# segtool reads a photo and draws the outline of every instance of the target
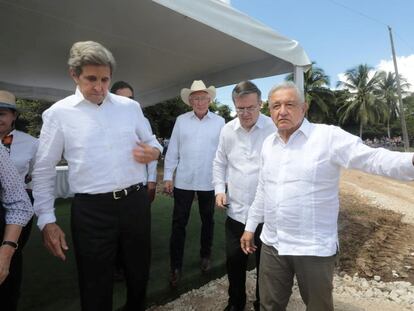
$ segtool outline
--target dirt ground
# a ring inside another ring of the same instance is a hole
[[[374,176],[351,170],[343,170],[340,189],[340,202],[339,231],[341,250],[339,270],[352,274],[358,272],[361,277],[371,278],[375,275],[379,275],[383,281],[405,280],[414,284],[414,182],[401,182],[378,176]]]
[[[340,206],[339,224],[340,250],[338,273],[352,275],[356,273],[361,277],[371,279],[375,276],[380,276],[382,281],[408,281],[414,284],[414,182],[400,182],[351,170],[343,170],[340,185]],[[184,295],[178,300],[164,306],[155,306],[149,309],[154,311],[179,310],[222,310],[226,304],[228,280],[224,277],[220,280],[207,285],[203,291],[195,290]],[[334,294],[335,309],[343,311],[359,311],[363,310],[374,311],[387,311],[402,310],[400,306],[392,302],[379,299],[369,300],[363,298],[338,296]],[[306,310],[296,290],[291,299],[287,310]],[[252,304],[254,295],[254,279],[248,279],[247,290],[248,302],[245,310],[253,310]]]

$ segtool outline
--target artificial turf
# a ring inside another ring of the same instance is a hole
[[[175,290],[171,290],[168,283],[169,269],[169,238],[171,230],[172,198],[159,194],[152,205],[152,249],[151,272],[148,287],[148,305],[164,303],[177,297],[181,294],[193,288],[198,288],[212,279],[222,276],[225,272],[224,237],[224,230],[225,212],[216,209],[215,216],[215,226],[212,261],[212,268],[207,274],[202,274],[199,267],[200,218],[198,212],[198,206],[194,203],[187,230],[183,274],[179,287]],[[57,221],[66,234],[70,249],[67,253],[67,260],[63,262],[49,254],[42,244],[41,234],[36,226],[33,227],[31,237],[24,250],[24,261],[23,282],[19,310],[64,311],[80,310],[76,268],[71,242],[70,225],[70,200],[57,200],[56,207]],[[123,305],[126,293],[124,283],[115,283],[114,292],[114,310]]]

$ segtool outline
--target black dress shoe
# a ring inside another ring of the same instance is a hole
[[[211,267],[211,262],[210,258],[201,258],[200,264],[200,268],[203,273],[209,271]]]
[[[169,282],[171,287],[176,288],[178,285],[181,275],[181,271],[179,269],[175,269],[170,272],[170,277]]]

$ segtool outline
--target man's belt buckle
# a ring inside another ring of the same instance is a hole
[[[128,194],[128,193],[127,189],[121,189],[123,190],[113,191],[113,198],[116,200],[118,200],[125,196],[125,198]]]

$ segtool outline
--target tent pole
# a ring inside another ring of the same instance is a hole
[[[294,77],[294,81],[296,85],[302,93],[303,95],[304,91],[304,68],[301,66],[294,66],[294,73],[293,71]]]

